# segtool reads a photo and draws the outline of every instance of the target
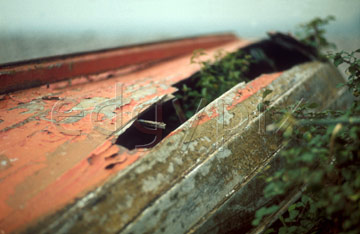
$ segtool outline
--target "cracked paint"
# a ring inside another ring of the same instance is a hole
[[[133,111],[145,110],[149,106],[177,90],[172,85],[188,77],[200,68],[189,64],[191,53],[183,57],[161,63],[141,70],[121,68],[89,76],[85,75],[72,79],[71,84],[66,80],[20,91],[4,96],[0,101],[0,149],[1,155],[11,155],[11,159],[18,159],[0,164],[0,226],[5,228],[6,232],[23,229],[37,220],[46,218],[48,214],[52,214],[72,203],[115,176],[120,171],[124,170],[141,158],[145,158],[149,151],[129,151],[113,144],[119,131],[130,123],[136,115]],[[169,157],[167,150],[172,149],[177,150],[175,135],[173,144],[166,149],[158,149],[159,156],[146,167],[137,169],[137,174],[142,175],[152,166],[167,162]],[[44,65],[47,70],[53,72],[62,70],[74,74],[79,71],[79,63],[78,62],[52,63]],[[144,191],[153,192],[167,182],[167,177],[161,173],[150,177],[144,184]],[[13,74],[21,78],[26,74],[33,77],[43,67],[41,63],[37,68],[25,65]],[[176,173],[178,166],[187,164],[187,160],[177,157],[172,160],[173,165],[167,165],[164,171]],[[224,46],[230,51],[249,43],[244,41],[237,41]],[[73,101],[64,106],[55,113],[53,107],[71,99]],[[86,208],[95,197],[89,196],[87,201],[80,202],[80,207]],[[122,217],[122,223],[132,218],[131,211]],[[68,221],[61,231],[75,223]],[[137,200],[131,194],[132,204],[138,204]],[[117,84],[123,84],[123,88],[116,90]],[[88,220],[94,220],[87,214]],[[9,83],[10,89],[14,83]],[[19,71],[26,67],[26,71]],[[128,196],[125,201],[130,202]],[[189,148],[196,150],[194,146]],[[108,222],[102,218],[102,222]]]

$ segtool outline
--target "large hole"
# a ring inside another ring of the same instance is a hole
[[[158,144],[161,140],[178,127],[186,120],[185,114],[188,118],[195,113],[199,99],[192,99],[184,100],[180,100],[173,99],[155,104],[146,110],[145,112],[138,116],[137,120],[122,134],[118,138],[116,143],[125,147],[130,150],[137,148],[150,148]],[[283,34],[275,34],[269,39],[263,40],[241,49],[233,54],[240,57],[247,53],[253,58],[248,70],[244,72],[242,81],[248,82],[265,73],[272,73],[287,70],[296,65],[312,60],[316,57],[314,50]],[[185,79],[173,85],[179,89],[174,96],[183,97],[186,95],[183,89],[184,85],[201,94],[201,87],[197,84],[200,78],[201,72],[197,72],[187,79]],[[210,98],[205,98],[207,103],[213,101],[216,97]],[[210,69],[222,69],[213,65]],[[227,92],[225,89],[222,93]]]
[[[130,150],[137,148],[151,148],[157,144],[165,137],[171,132],[177,128],[185,120],[178,111],[178,104],[175,99],[171,99],[164,102],[159,102],[151,106],[144,112],[140,114],[132,125],[123,133],[117,139],[116,143],[125,147]]]

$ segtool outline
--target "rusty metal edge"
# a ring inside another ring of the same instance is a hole
[[[118,46],[108,48],[91,50],[90,51],[78,52],[71,53],[60,55],[50,56],[38,58],[24,60],[5,63],[0,64],[0,69],[5,68],[9,68],[17,66],[25,65],[31,63],[41,63],[49,61],[54,60],[69,58],[73,58],[79,56],[94,54],[101,53],[110,52],[116,50],[120,50],[137,47],[141,47],[155,45],[165,43],[170,43],[185,40],[201,38],[210,37],[224,36],[228,37],[235,37],[237,40],[238,38],[236,35],[230,32],[218,32],[220,33],[206,34],[198,35],[194,36],[182,37],[171,39],[167,39],[150,42],[141,43],[132,45]]]
[[[15,63],[0,65],[0,94],[33,87],[68,79],[73,77],[93,74],[141,63],[147,63],[172,58],[191,53],[196,49],[202,48],[205,49],[211,48],[238,40],[236,36],[232,34],[221,34],[219,35],[211,35],[173,40],[164,41],[155,43],[150,43],[104,50],[60,56],[38,59]]]

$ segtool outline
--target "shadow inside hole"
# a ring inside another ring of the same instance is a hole
[[[171,100],[164,102],[160,102],[153,105],[144,112],[140,114],[135,122],[123,133],[117,138],[116,144],[121,145],[125,147],[129,150],[132,150],[136,148],[149,148],[153,147],[158,143],[171,132],[177,128],[181,123],[176,113],[176,111]],[[152,126],[146,126],[145,124],[138,121],[139,119],[163,123],[165,123],[165,129],[161,129],[160,127]]]

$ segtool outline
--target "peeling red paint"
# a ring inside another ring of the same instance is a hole
[[[266,87],[279,77],[282,73],[283,72],[278,72],[274,73],[268,74],[263,74],[246,85],[245,88],[241,88],[237,91],[235,96],[231,105],[226,105],[227,110],[230,110],[236,106],[237,104],[242,102],[260,90]],[[207,113],[202,112],[200,115],[198,115],[196,120],[192,122],[192,126],[199,125],[200,125],[218,116],[219,116],[219,114],[216,109],[215,107],[211,108],[208,112],[212,113],[210,117]],[[173,132],[169,134],[172,135],[176,134],[176,131]]]
[[[116,139],[115,132],[134,118],[139,110],[144,108],[138,108],[140,104],[153,100],[161,96],[175,92],[176,88],[170,86],[177,82],[188,77],[199,69],[198,65],[189,63],[191,55],[189,52],[186,56],[157,64],[140,70],[131,68],[121,68],[89,76],[82,75],[71,81],[64,81],[7,94],[2,96],[0,102],[0,155],[6,155],[12,166],[0,171],[0,231],[9,232],[19,230],[56,211],[92,190],[109,179],[114,174],[130,165],[138,159],[146,155],[147,150],[135,151],[130,151],[113,143]],[[209,51],[209,58],[220,48],[231,51],[250,43],[238,40]],[[100,114],[94,113],[97,107],[106,104],[110,99],[117,100],[116,104],[109,102],[107,108],[100,109]],[[31,72],[27,73],[25,68],[26,79],[31,79]],[[60,108],[55,108],[62,103],[68,103]],[[32,65],[21,65],[30,69]],[[61,122],[54,123],[54,118]],[[121,84],[117,90],[116,83]],[[10,71],[5,74],[16,74]],[[73,70],[78,68],[73,64]],[[41,67],[40,63],[35,67]],[[0,82],[4,81],[1,76]]]

